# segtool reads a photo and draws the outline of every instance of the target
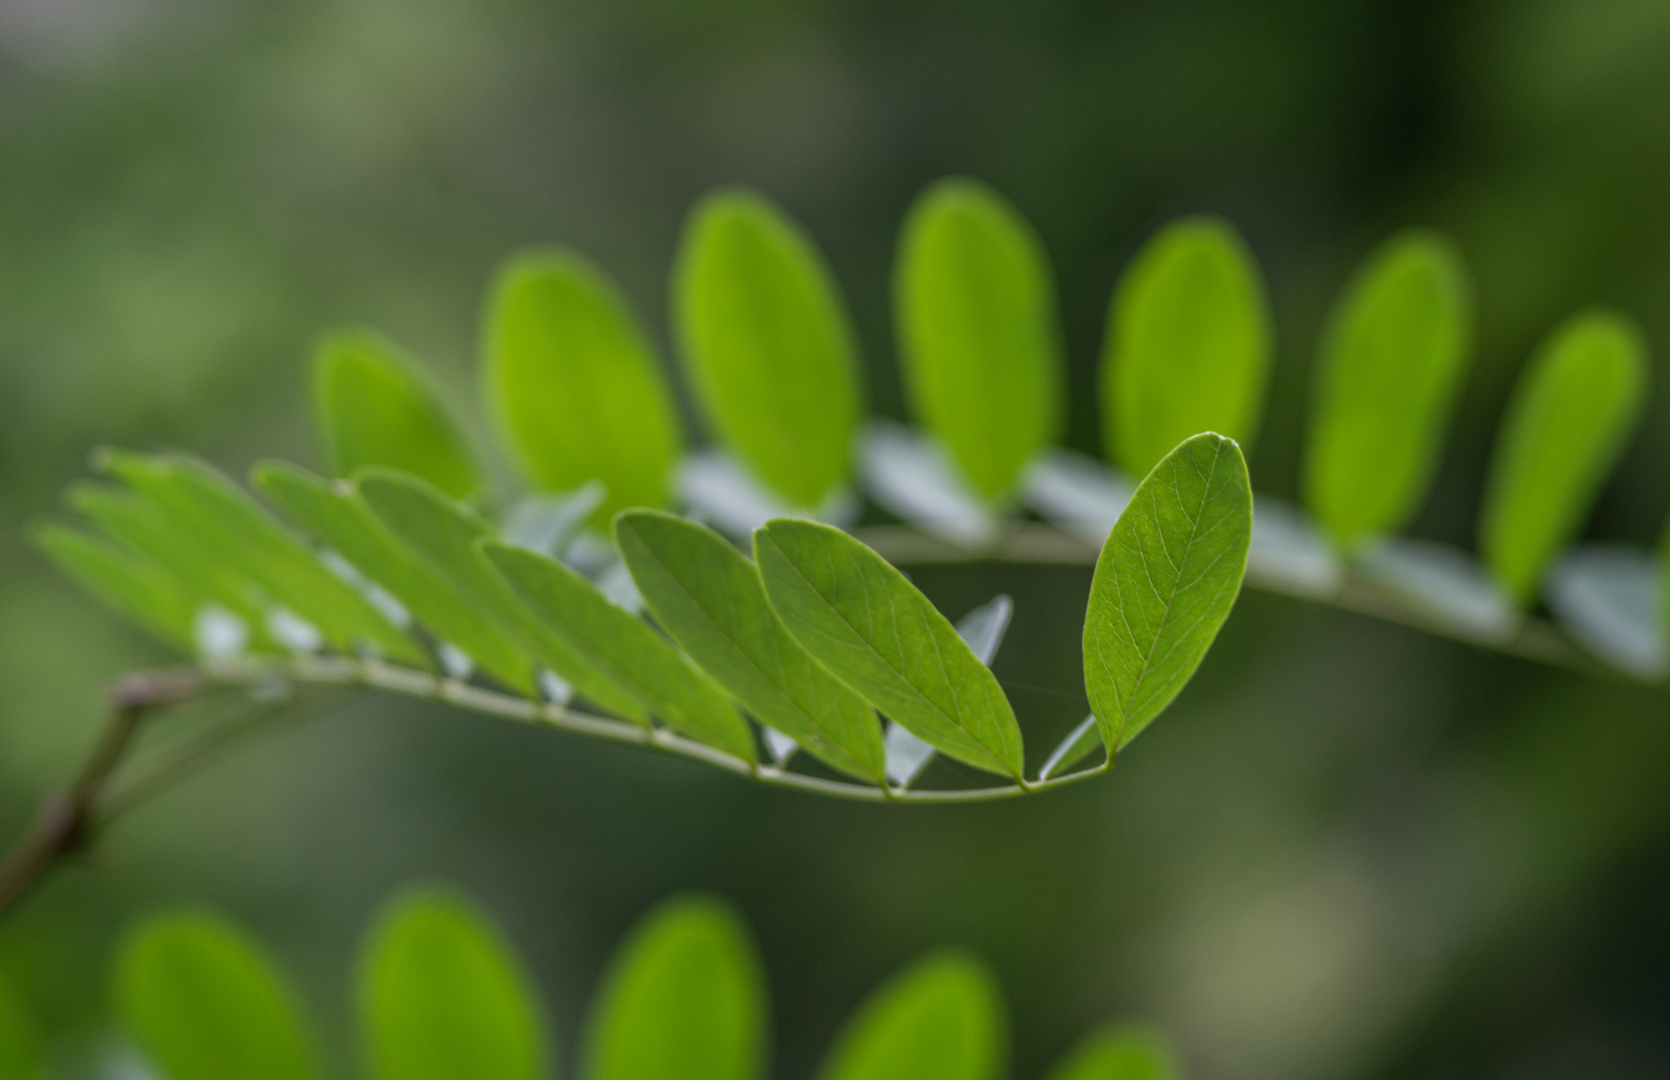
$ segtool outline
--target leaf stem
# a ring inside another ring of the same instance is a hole
[[[113,772],[123,760],[146,715],[156,708],[178,703],[196,695],[203,684],[198,673],[189,669],[134,673],[120,679],[111,695],[109,720],[89,756],[85,760],[70,787],[43,807],[33,826],[0,866],[0,918],[4,917],[62,861],[84,850],[92,841],[99,800]]]

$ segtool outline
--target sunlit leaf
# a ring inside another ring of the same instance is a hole
[[[1515,388],[1497,442],[1480,523],[1479,548],[1505,591],[1522,605],[1534,599],[1550,562],[1576,533],[1640,415],[1648,387],[1647,344],[1635,324],[1619,314],[1592,310],[1569,319],[1543,344]]]
[[[311,1039],[292,990],[259,949],[234,927],[211,915],[181,914],[153,918],[134,930],[121,949],[114,978],[118,1012],[130,1035],[169,1080],[309,1080],[319,1074]]]
[[[417,478],[390,470],[370,469],[356,478],[360,498],[390,532],[449,581],[467,603],[518,641],[523,649],[588,699],[620,715],[641,721],[645,715],[639,699],[587,659],[587,654],[535,616],[479,552],[478,543],[497,538],[490,525],[470,510]]]
[[[1255,435],[1261,415],[1271,348],[1269,317],[1261,277],[1250,253],[1234,227],[1218,218],[1200,217],[1180,220],[1161,230],[1138,255],[1120,280],[1111,304],[1100,378],[1105,442],[1111,459],[1133,475],[1144,475],[1180,442],[1201,431],[1215,431],[1246,444]]]
[[[643,920],[614,957],[590,1011],[581,1079],[589,1080],[758,1080],[765,1075],[768,1005],[762,972],[745,928],[727,907],[704,899],[681,899],[667,902]]]
[[[244,491],[204,464],[181,456],[150,457],[115,452],[103,455],[108,470],[160,504],[220,559],[232,563],[265,589],[272,600],[313,625],[338,650],[351,653],[366,642],[393,659],[427,666],[427,658],[411,639],[391,623],[350,586],[335,577],[308,547],[270,516]]]
[[[605,498],[591,517],[594,524],[605,528],[615,512],[626,507],[667,505],[672,469],[683,443],[676,414],[653,348],[618,291],[602,272],[579,253],[559,248],[514,257],[499,273],[489,299],[484,338],[485,395],[502,439],[534,482],[548,491],[568,491],[595,479],[605,484]]]
[[[955,179],[934,184],[912,207],[902,232],[894,280],[896,317],[903,373],[916,417],[942,440],[972,485],[988,500],[1009,496],[1026,464],[1057,438],[1062,422],[1062,359],[1053,279],[1041,241],[1013,205],[977,180]]]
[[[991,977],[979,963],[961,954],[949,952],[920,961],[873,994],[844,1029],[817,1075],[819,1080],[993,1080],[1001,1074],[1006,1053],[1006,1031],[1000,997]]]
[[[371,936],[360,973],[359,994],[367,1075],[374,1080],[544,1080],[547,1053],[541,1020],[530,984],[509,949],[482,916],[457,898],[432,892],[417,892],[396,899],[384,912]]]
[[[789,736],[832,767],[878,782],[884,774],[881,729],[874,709],[822,667],[796,641],[773,612],[755,567],[727,541],[707,528],[660,512],[638,511],[622,515],[616,522],[616,540],[634,579],[661,626],[716,680],[760,721]]]
[[[684,735],[712,745],[748,762],[755,761],[755,743],[747,723],[715,684],[644,621],[612,601],[578,573],[544,555],[496,542],[485,542],[481,549],[522,602],[589,664],[632,693],[659,719]]]
[[[391,466],[420,476],[455,498],[465,498],[479,491],[483,481],[474,457],[418,364],[385,339],[367,332],[350,332],[325,338],[315,354],[313,370],[314,409],[331,474],[342,478],[366,466]]]
[[[1122,748],[1165,708],[1194,673],[1234,603],[1243,577],[1250,543],[1252,503],[1246,465],[1235,441],[1207,432],[1184,441],[1144,479],[1104,545],[1094,572],[1084,631],[1084,656],[1087,695],[1110,753]]]
[[[682,241],[675,270],[673,314],[683,360],[696,393],[720,440],[777,494],[796,507],[815,508],[847,478],[852,443],[862,406],[855,347],[847,313],[829,270],[810,239],[774,205],[752,191],[726,190],[707,195],[693,211]]]
[[[1412,230],[1393,238],[1373,254],[1360,269],[1333,312],[1318,366],[1305,480],[1308,505],[1340,549],[1349,549],[1366,537],[1400,529],[1417,509],[1434,471],[1467,366],[1471,321],[1469,284],[1459,250],[1445,236],[1426,230]]]
[[[1174,1052],[1166,1039],[1156,1032],[1139,1027],[1121,1026],[1095,1033],[1082,1042],[1050,1076],[1048,1080],[1177,1080],[1180,1074]]]
[[[277,462],[260,465],[254,472],[254,483],[296,522],[376,584],[388,591],[435,635],[463,651],[504,684],[525,694],[532,694],[534,662],[515,637],[487,615],[480,604],[444,572],[399,540],[367,506],[351,481],[327,481],[292,466]]]
[[[871,549],[837,529],[802,520],[778,519],[755,533],[755,557],[772,606],[790,632],[818,661],[900,725],[947,754],[977,767],[1019,778],[1023,764],[1022,738],[1015,716],[996,679],[947,620],[912,583]]]
[[[44,1080],[44,1043],[35,1019],[7,982],[0,980],[0,1077],[18,1080]]]
[[[114,610],[188,655],[195,652],[194,619],[200,600],[191,590],[153,563],[113,543],[62,525],[43,525],[33,532],[34,543],[66,573]]]

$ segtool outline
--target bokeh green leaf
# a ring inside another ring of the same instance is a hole
[[[729,908],[711,900],[686,898],[669,901],[645,918],[614,957],[588,1017],[582,1080],[756,1080],[765,1076],[768,1008],[763,976],[746,928]]]
[[[330,336],[320,343],[313,362],[314,409],[331,475],[343,478],[366,466],[388,466],[416,474],[455,498],[466,498],[478,492],[484,482],[474,456],[422,370],[388,340],[360,330]]]
[[[1164,709],[1195,671],[1235,602],[1245,570],[1252,526],[1252,501],[1246,466],[1237,443],[1222,436],[1207,432],[1183,442],[1142,481],[1106,542],[1096,563],[1084,627],[1084,661],[1087,694],[1110,754],[1123,747]]]
[[[1459,249],[1448,238],[1427,230],[1412,230],[1392,238],[1365,262],[1337,304],[1321,351],[1305,476],[1308,505],[1338,548],[1349,549],[1363,539],[1401,528],[1416,510],[1435,469],[1467,365],[1471,329],[1470,290]]]
[[[1480,523],[1479,548],[1502,588],[1521,605],[1534,599],[1550,563],[1579,528],[1639,416],[1647,393],[1649,373],[1645,338],[1633,322],[1611,311],[1588,311],[1573,317],[1556,329],[1538,350],[1513,391],[1498,437]]]
[[[1177,1080],[1180,1074],[1175,1055],[1168,1041],[1157,1032],[1143,1027],[1121,1026],[1097,1032],[1086,1038],[1049,1076],[1049,1080]]]
[[[126,940],[116,961],[115,993],[118,1012],[129,1034],[169,1080],[313,1080],[319,1073],[311,1038],[292,990],[254,943],[226,921],[205,914],[185,913],[156,917],[140,925]]]
[[[760,721],[787,735],[835,769],[878,782],[884,778],[884,753],[878,717],[865,700],[830,674],[805,651],[773,612],[755,567],[730,542],[704,527],[661,512],[637,511],[624,514],[616,520],[616,541],[639,589],[662,627],[717,681]]]
[[[540,1014],[528,979],[492,926],[477,911],[451,895],[422,890],[398,898],[384,911],[370,938],[360,973],[359,996],[367,1076],[373,1080],[544,1080],[547,1052]]]
[[[668,388],[653,349],[618,290],[590,260],[568,249],[530,252],[511,259],[499,273],[490,291],[483,338],[485,396],[500,436],[532,481],[547,491],[569,491],[595,479],[605,484],[605,497],[590,519],[602,529],[619,509],[635,506],[661,507],[668,503],[671,470],[681,451],[682,437]]]
[[[810,239],[777,207],[756,193],[731,189],[710,194],[692,210],[675,266],[673,313],[684,365],[696,393],[720,440],[778,495],[794,507],[815,508],[846,480],[862,402],[853,332],[833,277]]]
[[[899,571],[859,541],[832,527],[795,519],[775,519],[754,533],[755,558],[771,604],[789,631],[813,657],[905,729],[952,757],[983,769],[1019,778],[1023,767],[1022,737],[1012,708],[992,672],[977,657],[948,620]]]
[[[923,959],[874,993],[845,1028],[818,1074],[818,1080],[994,1080],[1002,1072],[1006,1050],[1006,1033],[1000,997],[991,976],[978,962],[960,953],[947,953]]]
[[[630,690],[654,715],[679,732],[752,763],[756,756],[754,739],[746,721],[714,683],[644,621],[615,603],[573,570],[542,554],[496,542],[485,542],[481,550],[528,609],[595,667],[617,684]]]
[[[1259,270],[1243,240],[1230,223],[1210,216],[1177,220],[1160,231],[1135,258],[1122,277],[1110,304],[1100,377],[1105,444],[1111,460],[1134,475],[1144,475],[1180,442],[1201,431],[1215,431],[1248,445],[1259,426],[1272,346],[1268,306]]]
[[[0,978],[0,1076],[14,1080],[43,1080],[45,1052],[44,1041],[35,1018],[8,982]]]
[[[72,506],[108,534],[159,568],[193,595],[218,604],[243,620],[259,635],[267,607],[272,603],[263,590],[237,565],[217,555],[212,547],[204,543],[198,532],[173,517],[157,501],[135,490],[82,482],[71,487],[67,499]]]
[[[150,561],[114,543],[70,527],[48,523],[33,531],[33,542],[67,574],[117,612],[187,655],[195,652],[194,619],[200,600],[189,588]]]
[[[956,178],[935,184],[913,205],[903,229],[894,277],[895,313],[903,374],[916,417],[941,440],[974,488],[989,500],[1009,495],[1028,461],[1057,438],[1062,422],[1062,360],[1054,284],[1044,247],[1026,219],[1001,195],[977,181]]]

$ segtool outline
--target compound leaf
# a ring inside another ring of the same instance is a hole
[[[1084,658],[1087,694],[1110,754],[1123,747],[1163,710],[1193,674],[1232,607],[1244,575],[1251,534],[1252,502],[1245,462],[1235,441],[1207,432],[1183,442],[1144,479],[1104,545],[1095,567],[1084,631]]]
[[[1208,216],[1177,220],[1160,231],[1137,256],[1120,280],[1111,304],[1100,378],[1107,451],[1115,462],[1133,475],[1145,475],[1181,441],[1201,431],[1217,431],[1246,444],[1259,426],[1271,349],[1268,307],[1259,272],[1243,240],[1228,222]]]
[[[1412,230],[1392,238],[1364,263],[1333,312],[1320,357],[1305,479],[1308,504],[1339,549],[1349,549],[1365,538],[1401,528],[1415,510],[1430,482],[1467,365],[1470,330],[1470,290],[1460,252],[1448,238],[1428,230]]]
[[[1639,417],[1648,385],[1647,346],[1639,329],[1622,314],[1591,310],[1568,319],[1542,346],[1513,391],[1497,442],[1480,523],[1480,549],[1503,589],[1522,606],[1534,598],[1551,562],[1580,526]]]
[[[1174,1053],[1168,1041],[1156,1032],[1141,1027],[1121,1026],[1094,1033],[1082,1042],[1050,1076],[1049,1080],[1177,1080],[1180,1074]]]
[[[618,685],[629,689],[656,717],[683,734],[716,747],[750,763],[755,760],[755,742],[746,721],[712,682],[644,621],[618,605],[573,570],[541,554],[490,540],[480,548],[527,608],[594,666]]]
[[[367,1076],[378,1080],[543,1080],[547,1053],[542,1024],[529,981],[493,927],[469,905],[446,894],[424,891],[397,898],[384,912],[372,934],[361,968],[359,992]]]
[[[368,466],[388,466],[418,475],[455,498],[465,498],[478,492],[484,482],[473,455],[419,366],[388,341],[374,334],[358,331],[329,336],[318,346],[313,365],[314,406],[330,472],[340,478]]]
[[[64,525],[44,525],[33,531],[33,542],[73,579],[114,610],[189,656],[195,652],[194,619],[200,600],[188,587],[148,560],[113,543]]]
[[[499,273],[489,299],[483,343],[485,392],[500,436],[535,483],[547,491],[569,491],[595,479],[605,484],[605,496],[590,521],[604,529],[616,511],[627,507],[667,505],[671,472],[683,441],[668,389],[651,345],[615,286],[587,258],[565,248],[524,254],[511,259]]]
[[[504,684],[525,694],[532,694],[534,663],[516,638],[499,626],[452,578],[398,539],[366,505],[353,482],[327,481],[288,464],[275,462],[258,466],[253,475],[254,483],[298,524],[404,605],[428,629],[466,654]]]
[[[944,443],[973,486],[989,500],[1011,493],[1024,466],[1057,437],[1062,422],[1061,353],[1053,279],[1041,241],[1015,208],[992,189],[974,180],[954,179],[934,184],[914,205],[907,218],[896,263],[894,289],[900,355],[915,414]]]
[[[645,715],[638,699],[587,659],[584,650],[575,648],[566,637],[553,632],[523,604],[477,549],[479,543],[496,538],[490,525],[469,509],[415,477],[385,469],[370,469],[357,478],[358,492],[368,507],[391,533],[447,578],[466,600],[519,642],[537,660],[593,702],[620,715],[641,721]]]
[[[848,316],[831,275],[810,239],[773,204],[751,191],[727,190],[710,194],[697,205],[686,228],[675,269],[674,318],[685,369],[720,440],[777,494],[796,507],[816,508],[848,477],[851,449],[862,406],[855,347]]]
[[[765,1073],[767,1000],[760,967],[745,927],[729,908],[711,900],[686,898],[669,901],[644,919],[612,960],[588,1018],[583,1080],[756,1080]]]
[[[1002,1070],[1006,1039],[1002,1007],[996,987],[983,965],[957,952],[923,959],[874,993],[845,1028],[819,1072],[818,1080],[995,1080]]]
[[[309,1080],[319,1074],[311,1039],[291,989],[258,948],[236,928],[213,916],[187,913],[154,918],[142,924],[129,936],[118,957],[115,979],[117,1010],[132,1037],[169,1080]]]
[[[616,542],[639,589],[658,621],[695,661],[760,721],[789,736],[835,769],[880,782],[885,776],[880,724],[871,706],[817,663],[799,644],[773,612],[756,569],[734,546],[710,529],[664,513],[634,510],[616,518]]]
[[[158,457],[112,452],[104,454],[105,466],[137,490],[158,502],[179,525],[193,532],[214,557],[235,566],[264,589],[272,601],[312,624],[337,650],[351,654],[361,642],[371,644],[392,658],[424,667],[429,662],[418,646],[349,585],[335,577],[309,548],[262,509],[250,496],[217,472],[192,459],[171,455]]]
[[[1023,766],[1022,737],[1012,709],[996,679],[949,622],[905,576],[862,543],[833,527],[795,519],[776,519],[755,532],[755,559],[772,606],[791,634],[818,661],[907,730],[947,754],[976,767],[1018,778]]]

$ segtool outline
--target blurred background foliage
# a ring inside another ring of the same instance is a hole
[[[1069,443],[1095,452],[1094,367],[1109,289],[1136,246],[1173,215],[1224,212],[1241,226],[1270,280],[1279,339],[1270,410],[1250,465],[1258,490],[1292,496],[1322,315],[1354,263],[1398,226],[1430,224],[1458,236],[1477,281],[1480,320],[1475,363],[1439,480],[1414,532],[1468,543],[1496,415],[1534,341],[1581,304],[1613,303],[1641,319],[1660,357],[1649,415],[1589,524],[1590,536],[1655,543],[1670,489],[1670,7],[1657,0],[1048,3],[428,0],[8,0],[0,6],[0,827],[13,836],[87,745],[109,676],[163,657],[50,570],[23,538],[98,443],[184,447],[233,470],[273,453],[320,465],[305,415],[305,359],[317,334],[343,322],[372,324],[421,356],[463,400],[472,400],[480,292],[499,258],[524,244],[572,243],[612,272],[664,347],[669,263],[684,212],[711,185],[748,182],[778,198],[822,243],[852,301],[876,413],[903,414],[887,300],[895,230],[912,197],[937,176],[972,173],[1005,192],[1040,229],[1058,277],[1071,366]],[[1570,675],[1284,598],[1246,595],[1194,685],[1106,780],[1021,803],[925,810],[848,805],[762,789],[696,766],[402,702],[356,701],[271,739],[137,813],[0,932],[0,967],[79,1060],[96,1058],[107,1037],[103,956],[136,911],[183,899],[217,904],[273,944],[325,1017],[343,1016],[352,938],[378,900],[411,878],[448,880],[481,900],[527,953],[566,1044],[607,950],[637,915],[673,889],[701,887],[734,899],[756,930],[774,982],[777,1074],[800,1077],[865,989],[931,946],[962,943],[990,959],[1012,999],[1015,1075],[1036,1075],[1080,1032],[1115,1015],[1151,1019],[1173,1031],[1198,1077],[1646,1077],[1669,1073],[1670,710],[1664,692]],[[915,579],[953,617],[1004,589],[1017,596],[1016,622],[997,669],[1040,744],[1084,715],[1077,643],[1089,569],[923,569]],[[326,1030],[339,1062],[354,1060],[344,1030]]]

